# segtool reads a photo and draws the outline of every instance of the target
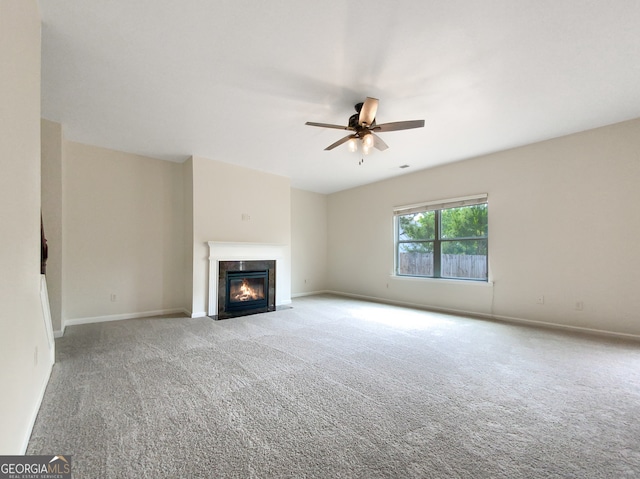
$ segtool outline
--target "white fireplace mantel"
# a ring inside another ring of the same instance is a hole
[[[291,304],[290,291],[290,274],[288,262],[288,246],[283,244],[238,242],[223,242],[209,241],[209,280],[208,303],[208,316],[218,315],[218,278],[220,261],[237,261],[276,260],[276,306]]]

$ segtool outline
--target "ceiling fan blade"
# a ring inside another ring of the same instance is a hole
[[[345,143],[350,139],[355,137],[355,135],[349,135],[345,137],[344,137],[325,148],[325,151],[331,150]]]
[[[388,149],[388,146],[378,135],[371,133],[373,137],[374,141],[373,146],[377,149],[381,151]]]
[[[348,126],[343,126],[331,124],[312,122],[306,122],[305,125],[320,127],[344,130],[352,130],[352,128]]]
[[[410,121],[404,121],[394,122],[377,125],[371,128],[373,130],[377,132],[383,132],[403,130],[424,127],[425,123],[425,120],[414,120]]]
[[[375,119],[377,111],[379,100],[374,98],[367,97],[360,111],[359,120],[359,125],[364,125],[371,126]]]

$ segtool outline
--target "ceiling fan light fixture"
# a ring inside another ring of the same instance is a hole
[[[368,133],[364,135],[362,139],[363,143],[363,148],[365,148],[369,149],[373,146],[374,142],[374,141],[373,137],[371,133]]]
[[[351,138],[347,143],[348,148],[349,152],[356,152],[358,148],[358,146],[356,138]]]

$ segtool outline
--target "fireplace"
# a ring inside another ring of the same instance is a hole
[[[216,319],[224,319],[239,316],[266,312],[275,310],[275,284],[276,264],[275,260],[262,260],[258,261],[219,261],[218,290],[218,309]]]
[[[226,242],[216,241],[208,241],[209,253],[208,282],[206,301],[206,312],[198,313],[191,313],[197,316],[208,316],[217,320],[220,310],[220,304],[226,300],[226,280],[222,285],[225,295],[221,295],[219,290],[221,286],[220,275],[220,263],[234,261],[247,263],[249,261],[273,261],[273,266],[244,268],[248,271],[253,271],[269,269],[271,274],[275,277],[273,284],[273,293],[269,291],[268,307],[283,308],[291,304],[290,261],[289,245],[273,243]]]
[[[246,309],[256,309],[266,307],[268,303],[267,299],[268,295],[268,270],[263,271],[239,272],[227,272],[226,287],[226,297],[225,302],[227,311],[240,311]]]

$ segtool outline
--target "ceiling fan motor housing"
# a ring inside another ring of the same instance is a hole
[[[357,129],[359,126],[358,122],[359,118],[359,114],[358,113],[351,116],[348,121],[348,125],[350,128]]]

